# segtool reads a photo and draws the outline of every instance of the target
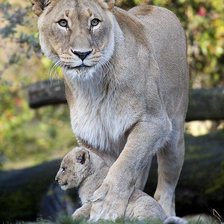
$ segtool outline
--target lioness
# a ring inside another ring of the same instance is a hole
[[[102,219],[115,219],[123,216],[130,197],[135,188],[144,189],[151,163],[152,156],[156,154],[158,159],[158,185],[154,196],[168,215],[175,215],[175,190],[184,160],[184,124],[188,101],[188,69],[186,53],[186,41],[184,32],[176,16],[166,9],[154,6],[139,6],[127,11],[114,7],[114,0],[32,0],[34,12],[39,16],[38,23],[40,42],[43,52],[58,65],[63,68],[66,88],[66,95],[70,110],[72,128],[81,145],[87,146],[102,155],[109,165],[113,164],[99,189],[94,193],[91,218],[95,220]]]
[[[82,203],[82,207],[76,210],[72,216],[75,219],[89,219],[90,215],[91,207],[91,198],[93,194],[101,185],[109,170],[109,168],[103,159],[94,153],[92,151],[82,147],[77,147],[66,154],[61,163],[60,168],[55,178],[63,190],[65,190],[76,187],[79,188],[79,196]],[[137,220],[146,219],[152,219],[164,221],[166,217],[165,213],[159,203],[149,196],[143,192],[139,190],[135,190],[132,194],[129,200],[125,214],[125,218],[130,219],[139,219]]]

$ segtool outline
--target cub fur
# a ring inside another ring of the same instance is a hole
[[[103,159],[91,151],[85,148],[81,147],[77,147],[67,153],[63,159],[59,170],[55,178],[63,190],[66,190],[75,187],[79,188],[79,196],[82,203],[82,207],[76,210],[72,216],[75,219],[90,219],[91,203],[91,199],[95,190],[97,190],[102,183],[108,172],[109,168]],[[135,190],[132,194],[129,201],[125,214],[125,219],[154,219],[164,221],[166,217],[165,213],[159,203],[151,197],[145,193],[139,190]]]
[[[92,207],[96,211],[92,217],[96,221],[100,219],[112,219],[123,217],[130,197],[135,188],[140,189],[144,188],[149,172],[152,157],[156,154],[158,161],[158,185],[154,197],[161,204],[167,215],[175,215],[175,190],[184,160],[184,125],[188,102],[188,70],[185,34],[177,17],[170,11],[160,7],[145,5],[126,11],[114,6],[115,0],[32,0],[34,12],[39,16],[38,23],[40,41],[41,47],[46,56],[53,60],[55,64],[62,67],[64,72],[66,95],[70,110],[72,128],[80,143],[93,149],[101,155],[109,166],[112,164],[104,181],[94,194]]]

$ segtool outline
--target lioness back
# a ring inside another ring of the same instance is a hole
[[[187,49],[185,33],[176,15],[167,9],[157,6],[143,5],[132,8],[127,12],[137,18],[143,25],[145,34],[145,38],[147,38],[147,44],[152,55],[149,56],[149,60],[155,60],[154,66],[158,66],[159,72],[161,76],[159,79],[160,83],[159,89],[162,93],[163,101],[166,105],[167,112],[170,117],[179,115],[180,116],[185,117],[188,103],[188,88],[189,74],[187,60]],[[137,33],[141,33],[142,31],[137,30]]]

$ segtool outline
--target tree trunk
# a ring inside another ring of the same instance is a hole
[[[187,115],[186,121],[201,120],[216,120],[216,121],[224,119],[224,88],[215,89],[192,89],[190,92],[190,96],[189,107]],[[51,81],[43,81],[30,86],[29,91],[29,104],[31,108],[38,108],[43,106],[60,104],[62,103],[66,103],[65,94],[65,89],[64,84],[62,80],[53,80]]]
[[[210,213],[212,209],[216,209],[222,216],[224,201],[224,168],[223,164],[224,158],[223,148],[224,142],[224,132],[212,134],[206,136],[198,137],[186,136],[186,158],[184,166],[176,192],[176,202],[177,214],[181,216],[184,215],[200,213]],[[62,190],[52,190],[52,184],[57,171],[59,167],[60,160],[57,160],[34,167],[16,171],[10,171],[0,172],[0,221],[7,220],[35,220],[37,216],[42,214],[45,218],[50,216],[55,217],[60,210],[68,210],[68,206],[64,205],[66,200],[61,198]],[[148,182],[145,189],[148,194],[152,195],[156,186],[156,164],[154,160]],[[77,200],[77,196],[74,195],[72,198]],[[43,201],[49,205],[43,205]],[[42,212],[40,212],[40,207],[42,207]],[[49,191],[49,186],[51,186]],[[71,214],[71,205],[70,212]]]

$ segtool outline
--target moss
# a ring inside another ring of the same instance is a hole
[[[30,188],[31,186],[27,185],[29,186],[25,187],[22,191],[20,189],[11,193],[11,194],[5,193],[7,194],[1,194],[0,200],[0,204],[4,206],[4,209],[0,209],[0,215],[1,219],[6,220],[11,220],[22,218],[28,219],[31,217],[35,217],[38,211],[38,206],[41,199],[41,195],[43,191],[42,187],[40,186],[39,185],[40,188],[37,192],[36,194],[32,194]],[[38,184],[37,186],[34,187],[38,187]]]
[[[222,199],[224,200],[223,190],[224,188],[224,169],[222,166],[222,170],[220,174],[214,179],[209,187],[206,191],[205,193],[207,194],[211,194],[215,193],[216,195],[216,200],[217,198]],[[220,191],[220,195],[219,193]]]
[[[52,163],[48,163],[46,170],[48,170],[47,176],[43,171],[43,167],[41,166],[14,172],[10,171],[5,175],[8,181],[3,181],[0,185],[0,207],[1,205],[0,214],[0,221],[5,220],[9,221],[20,220],[35,220],[39,210],[39,207],[43,194],[47,189],[52,182],[55,174],[55,168],[48,169],[48,165]],[[55,165],[56,167],[57,163],[53,163]]]

